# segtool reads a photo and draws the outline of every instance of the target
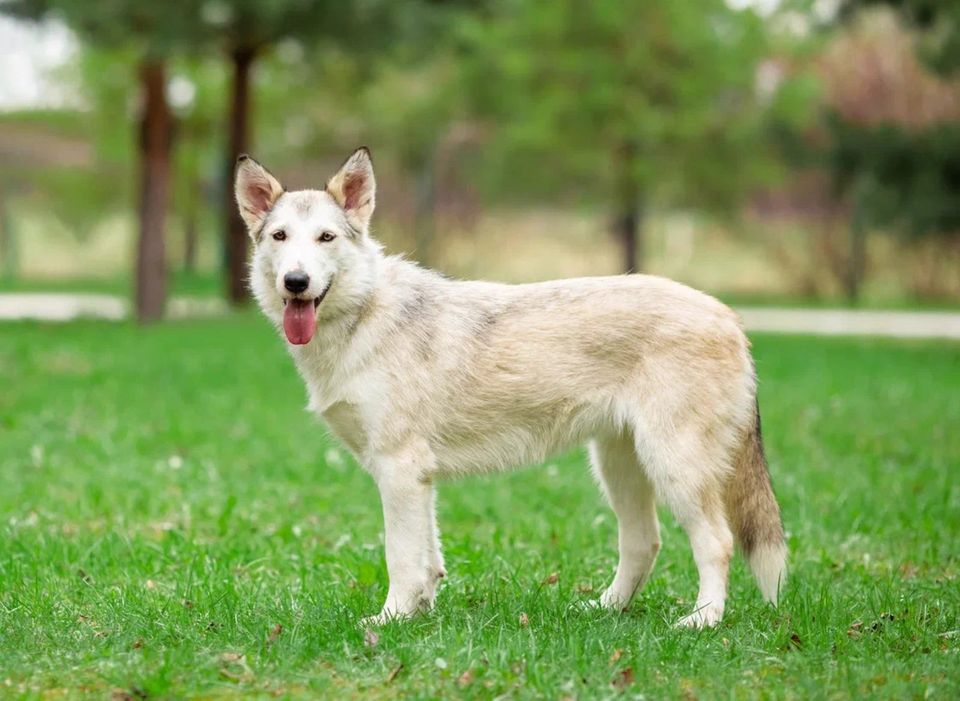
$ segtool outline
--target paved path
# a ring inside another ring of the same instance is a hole
[[[747,329],[751,331],[828,335],[852,335],[912,338],[939,338],[960,340],[960,312],[892,311],[840,309],[814,309],[741,307],[736,309],[741,315]]]
[[[112,320],[126,319],[131,313],[129,300],[119,296],[103,294],[73,293],[0,293],[0,320],[19,320],[28,319],[46,321],[68,321],[79,318],[92,318]],[[201,317],[223,314],[228,310],[226,303],[217,298],[173,297],[167,305],[167,316],[171,318]]]
[[[914,338],[943,338],[960,340],[960,312],[873,311],[755,307],[740,307],[739,311],[749,331],[829,335],[857,335]],[[2,293],[0,297],[0,320],[32,319],[47,321],[66,321],[78,318],[124,319],[130,315],[129,302],[122,297],[102,294]],[[172,298],[168,306],[168,316],[175,318],[197,317],[223,314],[228,309],[222,300],[207,298],[181,298]]]

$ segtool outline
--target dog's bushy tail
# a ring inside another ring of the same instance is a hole
[[[775,606],[786,579],[787,551],[779,506],[772,489],[762,441],[759,408],[757,403],[752,428],[747,431],[736,459],[735,471],[728,483],[725,497],[728,514],[734,535],[753,572],[763,596]]]

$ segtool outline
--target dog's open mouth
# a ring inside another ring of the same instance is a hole
[[[303,345],[309,343],[316,331],[317,319],[317,309],[332,285],[332,278],[321,294],[313,299],[305,299],[293,298],[284,300],[283,328],[288,341],[295,345]]]

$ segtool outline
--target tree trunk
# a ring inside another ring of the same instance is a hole
[[[184,214],[184,237],[183,270],[188,273],[193,273],[196,268],[196,261],[198,238],[196,195],[191,194],[189,203]]]
[[[7,206],[7,192],[0,184],[0,278],[16,279],[18,269],[15,240]]]
[[[138,320],[143,323],[162,318],[166,300],[166,269],[164,231],[169,199],[173,117],[166,99],[166,76],[163,60],[145,59],[139,70],[142,104],[139,141],[141,176],[141,195],[139,213],[139,237],[136,273],[136,312]]]
[[[863,191],[866,186],[862,181],[857,185],[854,195],[853,208],[850,224],[850,248],[845,285],[846,295],[850,303],[858,303],[866,268],[866,228],[865,213],[862,204]]]
[[[435,177],[435,160],[431,155],[425,161],[417,172],[416,183],[414,221],[415,233],[415,247],[417,260],[421,265],[429,266],[431,262],[432,245],[434,240],[435,230],[435,212],[436,200]]]
[[[642,215],[640,187],[635,172],[637,149],[635,145],[628,143],[621,147],[617,157],[618,185],[614,231],[621,248],[621,269],[628,274],[642,269],[643,249],[641,235]]]
[[[248,234],[235,204],[233,182],[235,165],[238,157],[249,149],[250,132],[249,121],[251,106],[250,84],[252,67],[256,57],[255,49],[248,47],[237,47],[231,53],[233,72],[232,94],[228,125],[228,149],[225,167],[224,219],[225,223],[224,247],[226,274],[227,297],[230,304],[239,305],[248,302],[247,276]]]

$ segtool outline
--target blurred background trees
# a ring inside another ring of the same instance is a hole
[[[445,0],[276,0],[174,0],[163,4],[116,0],[0,0],[0,12],[42,28],[68,26],[76,40],[73,58],[49,78],[64,95],[57,106],[0,106],[0,268],[8,288],[45,278],[116,280],[129,265],[138,316],[147,321],[163,315],[168,280],[178,292],[221,294],[232,303],[244,302],[247,237],[236,216],[229,185],[236,155],[251,150],[294,186],[320,187],[345,154],[364,142],[372,148],[383,191],[376,232],[391,247],[452,274],[524,279],[637,270],[671,275],[731,298],[953,299],[960,291],[960,9],[955,0],[847,0],[828,12],[822,3],[703,0],[675,3],[634,0]]]
[[[173,116],[167,99],[168,63],[171,56],[190,45],[194,38],[196,3],[191,0],[174,0],[164,3],[143,3],[133,0],[11,0],[2,7],[13,14],[37,20],[53,15],[60,18],[92,47],[134,51],[136,64],[134,81],[138,84],[139,108],[136,141],[139,158],[139,239],[136,263],[136,307],[141,320],[153,320],[162,317],[166,298],[165,229],[169,200],[171,159],[174,130]]]
[[[367,49],[374,36],[391,37],[387,3],[380,1],[365,2],[326,0],[288,0],[281,2],[264,2],[260,0],[225,0],[221,2],[200,3],[200,18],[205,30],[204,40],[221,51],[229,64],[230,83],[229,104],[225,118],[226,140],[224,163],[224,181],[232,180],[236,159],[252,147],[251,116],[253,93],[253,76],[257,61],[282,41],[294,42],[295,46],[304,47],[323,42],[342,44],[345,50],[360,52]],[[249,238],[233,200],[232,188],[223,188],[223,204],[226,293],[230,303],[239,304],[249,298],[245,278]],[[322,65],[318,65],[318,79],[323,80]]]
[[[753,80],[767,46],[759,18],[751,12],[734,12],[721,0],[693,0],[681,3],[623,2],[619,1],[527,3],[505,0],[494,5],[491,13],[473,19],[468,32],[475,109],[496,124],[500,159],[495,170],[506,175],[500,182],[507,195],[569,192],[604,203],[609,210],[624,273],[643,268],[641,227],[646,209],[654,204],[694,204],[707,208],[731,204],[744,194],[757,170],[755,160],[762,155],[761,132],[763,110]]]

